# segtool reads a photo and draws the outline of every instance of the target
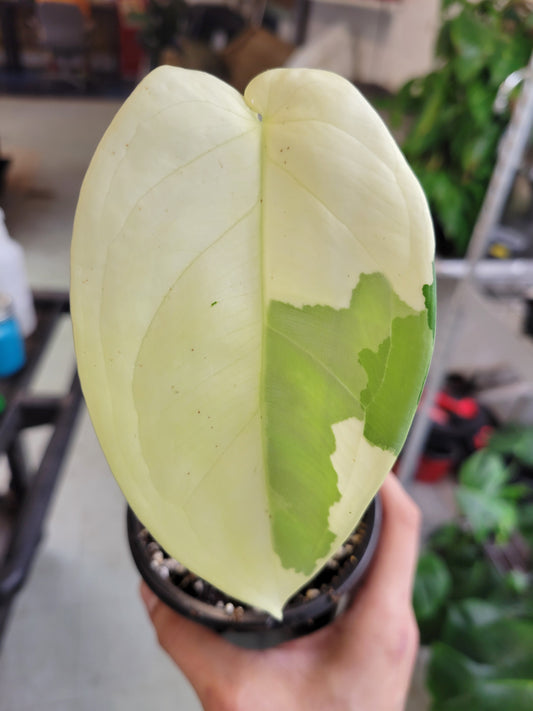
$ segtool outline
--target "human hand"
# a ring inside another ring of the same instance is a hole
[[[300,711],[400,711],[404,708],[418,645],[418,631],[411,604],[412,588],[417,558],[420,518],[418,510],[394,475],[389,475],[381,490],[383,506],[383,524],[378,550],[370,571],[351,606],[331,624],[311,634],[266,650],[245,650],[233,645],[214,632],[174,612],[158,599],[143,582],[141,593],[161,645],[189,679],[206,711]]]

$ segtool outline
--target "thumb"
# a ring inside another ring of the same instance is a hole
[[[218,634],[198,623],[194,622],[175,612],[167,606],[142,581],[140,589],[140,594],[153,625],[160,645],[183,672],[202,699],[208,689],[231,678],[242,659],[243,651],[224,639]]]

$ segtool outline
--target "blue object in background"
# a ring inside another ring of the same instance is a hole
[[[13,315],[13,308],[11,298],[5,294],[0,294],[0,377],[7,377],[19,371],[24,365],[26,361],[25,347],[19,326]]]

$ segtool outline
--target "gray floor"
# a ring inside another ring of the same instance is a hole
[[[0,659],[0,711],[80,711],[97,709],[128,711],[146,709],[191,711],[200,707],[186,681],[157,647],[137,595],[138,579],[131,562],[124,535],[124,501],[109,472],[85,411],[73,442],[49,519],[47,533],[27,587],[20,594],[10,619]],[[34,287],[68,288],[68,256],[73,213],[82,176],[98,139],[119,106],[111,101],[2,99],[0,105],[2,151],[14,159],[8,190],[1,200],[12,235],[25,247],[30,280]],[[36,385],[47,390],[60,383],[73,360],[70,327],[66,323]],[[426,529],[453,513],[453,497],[448,483],[437,486],[416,486],[414,492],[426,515]],[[410,711],[422,711],[427,708],[427,696],[423,688],[421,663],[417,673],[409,706]],[[477,351],[478,333],[468,353]],[[448,292],[443,284],[444,304]],[[39,447],[38,437],[30,446]],[[476,366],[471,356],[467,364]]]

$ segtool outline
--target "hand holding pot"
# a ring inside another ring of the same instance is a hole
[[[384,512],[383,528],[377,555],[369,576],[350,608],[334,622],[317,632],[268,650],[246,650],[236,647],[212,631],[181,616],[169,609],[143,583],[141,593],[161,645],[189,679],[206,711],[260,711],[274,708],[280,711],[295,711],[305,709],[401,711],[404,707],[418,645],[418,632],[411,604],[412,587],[417,557],[420,515],[416,507],[394,476],[389,475],[381,490]]]

